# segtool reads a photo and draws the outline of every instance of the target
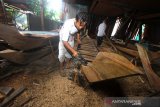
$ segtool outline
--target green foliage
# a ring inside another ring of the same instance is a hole
[[[29,11],[32,11],[35,15],[40,16],[40,0],[28,0],[27,3],[29,7]]]
[[[40,7],[40,0],[28,0],[27,4],[29,5],[29,10],[32,11],[35,15],[40,16],[41,12]],[[56,15],[56,12],[52,10],[48,10],[47,7],[47,0],[43,0],[44,10],[44,17],[49,19],[54,20],[52,19],[56,20],[56,16],[55,18]]]

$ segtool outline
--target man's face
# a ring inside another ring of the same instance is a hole
[[[86,25],[86,22],[84,22],[80,20],[79,19],[76,23],[76,28],[79,30],[83,29]]]

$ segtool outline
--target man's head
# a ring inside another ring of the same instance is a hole
[[[76,16],[76,20],[75,25],[78,30],[79,30],[83,29],[86,25],[88,20],[88,14],[85,12],[79,12]]]

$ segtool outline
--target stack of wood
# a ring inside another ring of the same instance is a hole
[[[105,41],[102,46],[103,47],[99,48],[99,51],[101,51],[96,57],[96,59],[91,63],[90,63],[86,66],[82,66],[82,70],[86,77],[90,83],[106,80],[112,79],[121,78],[128,76],[137,75],[135,74],[141,75],[145,75],[147,78],[152,89],[153,89],[159,92],[160,90],[160,78],[157,74],[159,73],[155,71],[154,71],[152,67],[152,64],[156,65],[160,67],[159,62],[158,62],[160,58],[160,53],[159,51],[155,52],[150,51],[145,49],[142,45],[138,44],[135,46],[131,44],[127,45],[128,46],[118,45]]]
[[[0,24],[0,44],[3,44],[3,47],[0,47],[0,58],[6,59],[9,61],[19,64],[27,64],[48,54],[52,52],[51,50],[56,51],[54,50],[58,49],[58,45],[59,39],[58,32],[40,32],[35,34],[34,31],[26,32],[19,32],[17,29],[6,25]]]
[[[87,36],[82,39],[82,44],[80,50],[79,48],[79,52],[85,60],[90,61],[90,62],[93,61],[98,53],[98,51],[94,43],[94,39],[93,41],[90,37]]]
[[[0,87],[0,107],[4,107],[8,106],[11,102],[12,101],[17,97],[24,92],[26,88],[24,86],[20,86],[19,88],[15,90],[11,87]],[[25,104],[30,100],[31,100],[31,97],[27,97],[29,98],[26,98],[26,100],[22,101],[21,102],[18,106],[19,107],[23,106]]]

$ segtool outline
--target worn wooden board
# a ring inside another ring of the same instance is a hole
[[[11,87],[0,87],[0,93],[4,94],[5,95],[6,95],[10,94],[13,90],[13,88]]]
[[[115,53],[103,52],[99,52],[94,61],[86,66],[84,69],[82,65],[82,70],[84,73],[89,82],[98,82],[98,81],[114,79],[121,78],[125,77],[130,76],[136,75],[143,74],[143,73],[139,68],[135,66],[129,61],[124,57],[120,55]],[[91,74],[93,73],[94,75]],[[94,77],[95,76],[97,77]]]
[[[151,65],[147,52],[144,47],[139,44],[136,44],[138,51],[142,64],[145,71],[145,73],[147,76],[149,82],[152,88],[153,88],[158,91],[160,91],[160,77],[156,74],[155,73],[152,68]]]
[[[50,53],[51,53],[51,49],[50,47],[46,47],[35,51],[29,52],[25,52],[13,50],[9,49],[1,51],[0,52],[0,57],[8,60],[15,63],[20,64],[26,64],[31,63],[31,62],[36,60]]]
[[[59,38],[58,33],[55,33],[55,36],[53,32],[53,35],[49,34],[44,34],[43,32],[38,34],[32,34],[32,32],[28,33],[24,33],[22,32],[20,33],[17,29],[6,25],[0,24],[0,38],[1,38],[11,46],[15,48],[15,49],[24,50],[28,50],[44,46],[49,44],[48,40],[54,41],[55,44],[58,45],[58,40]]]

